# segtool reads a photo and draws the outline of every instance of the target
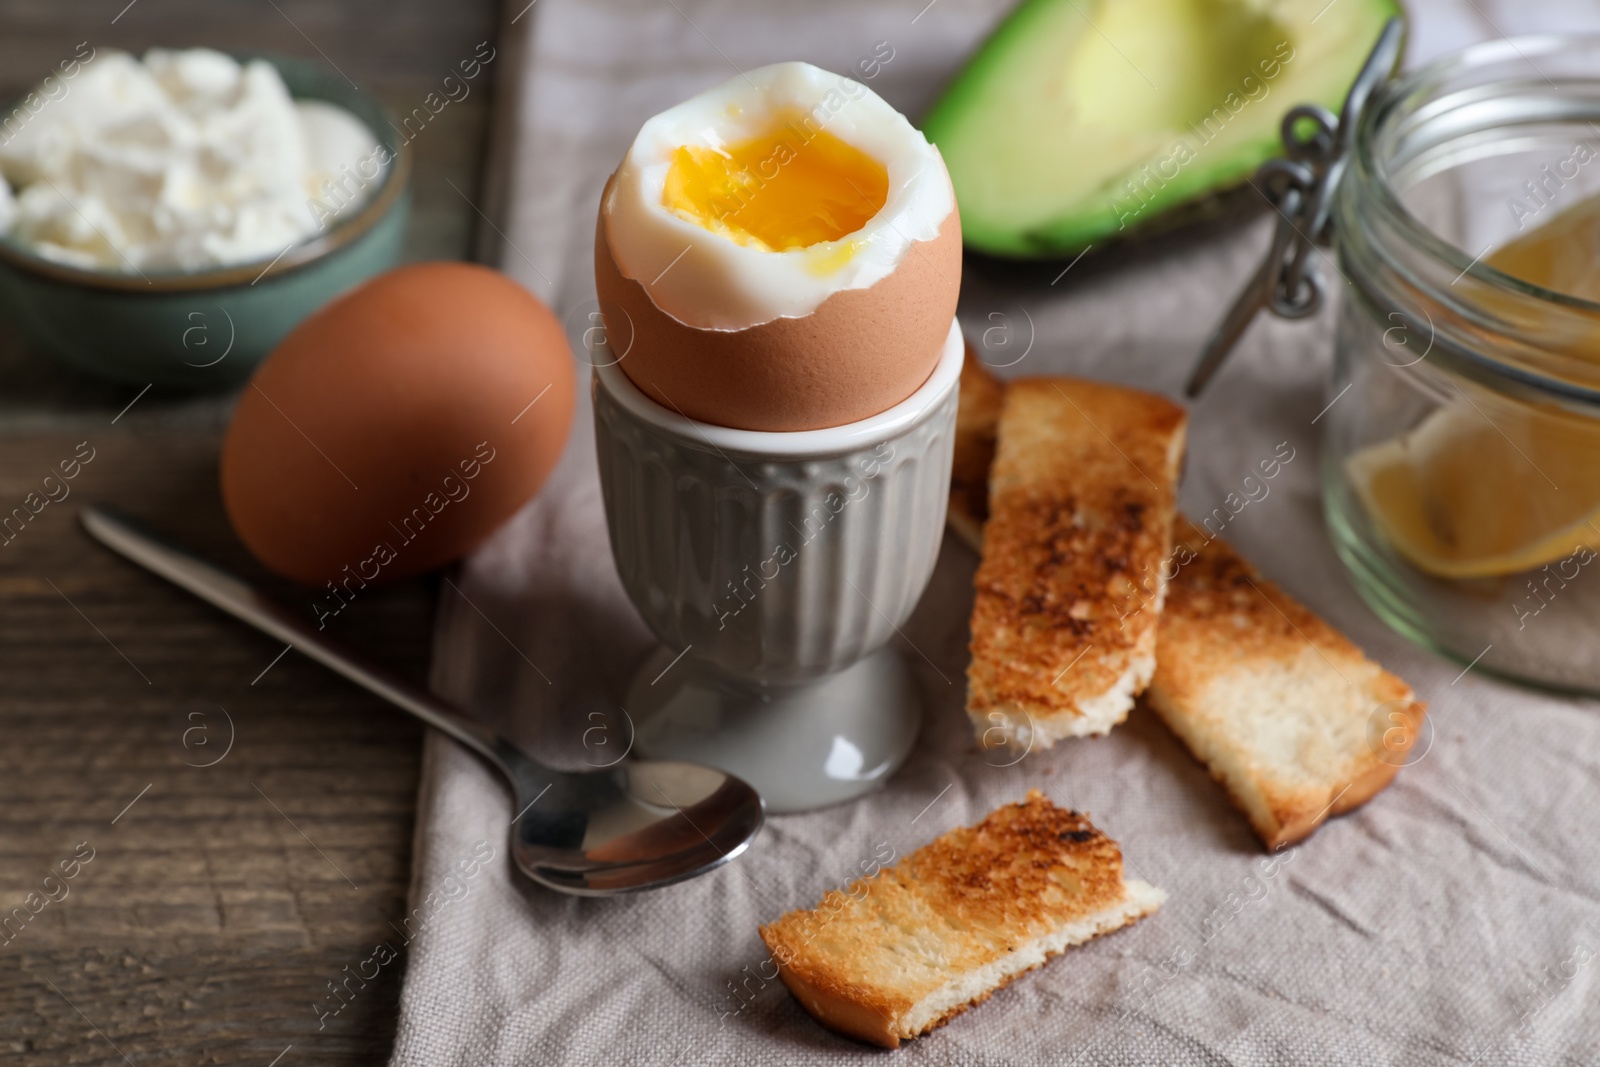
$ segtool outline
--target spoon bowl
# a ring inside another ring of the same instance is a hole
[[[701,765],[664,761],[624,761],[602,773],[566,776],[537,801],[531,801],[513,826],[512,853],[519,867],[532,879],[560,891],[578,895],[603,895],[679,882],[709,870],[743,852],[759,828],[762,815],[759,798],[742,780]],[[514,790],[519,800],[532,788],[536,778]],[[571,818],[574,812],[583,812],[583,820]]]

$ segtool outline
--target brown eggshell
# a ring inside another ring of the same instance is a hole
[[[935,239],[914,244],[894,272],[869,288],[835,292],[805,318],[778,318],[737,332],[686,326],[656,306],[642,284],[621,274],[612,250],[608,218],[602,208],[597,225],[595,247],[596,284],[601,311],[620,366],[634,384],[658,404],[703,422],[757,431],[797,431],[843,425],[880,413],[910,396],[933,372],[949,332],[959,292],[962,240],[958,213],[953,209]]]
[[[576,387],[573,361],[563,328],[548,308],[515,282],[487,268],[461,263],[428,263],[404,267],[372,280],[309,317],[273,351],[244,391],[225,439],[221,459],[221,486],[226,510],[239,537],[265,565],[292,579],[318,585],[331,581],[351,595],[362,586],[425,572],[459,557],[480,543],[535,493],[558,460],[570,428]]]

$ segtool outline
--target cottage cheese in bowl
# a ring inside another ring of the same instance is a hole
[[[142,61],[126,53],[106,51],[85,64],[75,77],[30,95],[36,106],[20,107],[0,124],[0,233],[53,261],[90,270],[151,272],[194,271],[268,259],[326,229],[337,216],[356,210],[378,186],[391,156],[361,119],[332,103],[292,99],[277,70],[263,59],[242,63],[216,50],[148,51]]]

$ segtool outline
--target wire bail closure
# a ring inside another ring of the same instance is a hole
[[[1398,66],[1403,42],[1403,22],[1397,16],[1388,21],[1356,78],[1338,117],[1319,105],[1298,105],[1285,114],[1280,131],[1287,154],[1260,165],[1252,183],[1274,206],[1279,216],[1267,254],[1207,341],[1186,385],[1186,396],[1196,397],[1218,370],[1260,311],[1265,310],[1290,321],[1314,315],[1324,304],[1327,283],[1311,256],[1315,246],[1329,247],[1333,238],[1331,207],[1351,149],[1356,129],[1372,95],[1388,82]]]

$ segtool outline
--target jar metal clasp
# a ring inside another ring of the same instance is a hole
[[[1319,105],[1297,105],[1284,116],[1281,132],[1287,155],[1269,160],[1257,169],[1252,184],[1272,203],[1279,216],[1266,256],[1208,339],[1186,385],[1186,395],[1194,398],[1207,384],[1260,311],[1267,310],[1285,319],[1302,319],[1315,313],[1323,305],[1326,283],[1311,255],[1316,246],[1329,246],[1332,236],[1331,206],[1361,117],[1372,96],[1395,74],[1403,45],[1403,23],[1398,17],[1389,19],[1355,80],[1338,117]]]

